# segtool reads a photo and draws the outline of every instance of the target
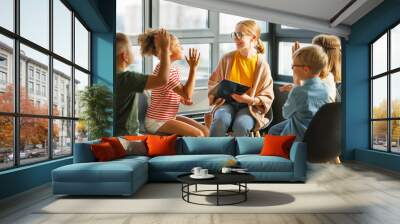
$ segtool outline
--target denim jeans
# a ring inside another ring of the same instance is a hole
[[[273,135],[278,135],[278,136],[282,134],[283,130],[289,121],[288,120],[284,120],[286,121],[283,121],[273,126],[269,129],[268,134]]]
[[[229,128],[232,126],[233,135],[236,137],[241,136],[249,136],[250,130],[251,132],[255,125],[255,120],[250,113],[247,105],[241,106],[234,104],[235,105],[229,104],[225,104],[217,109],[214,114],[213,119],[210,130],[210,136],[215,137],[221,137],[225,136]]]

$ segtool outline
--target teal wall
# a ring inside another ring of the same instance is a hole
[[[116,10],[115,1],[111,0],[67,0],[71,7],[75,10],[92,32],[92,36],[91,40],[92,48],[91,55],[92,59],[91,70],[93,75],[92,80],[93,83],[103,83],[113,90],[114,76],[114,50],[113,45],[115,37],[115,17]],[[26,166],[10,170],[0,172],[0,199],[22,192],[47,183],[51,181],[51,171],[56,168],[62,166],[72,163],[72,157]],[[109,131],[112,132],[112,126]]]
[[[395,155],[369,150],[369,104],[370,100],[369,95],[369,44],[387,29],[400,21],[400,0],[386,0],[376,8],[361,19],[351,27],[352,31],[348,41],[344,46],[344,68],[345,74],[343,83],[345,88],[344,97],[344,146],[343,155],[345,159],[353,159],[392,170],[400,170],[400,157]]]

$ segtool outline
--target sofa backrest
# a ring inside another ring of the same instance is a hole
[[[263,146],[264,138],[262,137],[237,137],[236,140],[236,155],[251,154],[259,154]]]
[[[92,140],[94,141],[90,141],[79,143],[75,143],[74,148],[73,159],[73,163],[78,163],[95,162],[96,160],[91,150],[91,145],[100,143],[100,140]]]
[[[186,154],[190,155],[203,154],[218,154],[235,155],[235,139],[232,137],[211,137],[213,138],[207,137],[181,137],[181,144],[180,149],[177,143],[177,154]]]

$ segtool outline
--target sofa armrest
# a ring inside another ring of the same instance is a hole
[[[294,142],[291,148],[290,153],[290,159],[293,163],[293,177],[295,181],[304,181],[306,180],[307,162],[307,150],[306,143],[302,142]]]
[[[95,162],[96,160],[91,150],[91,145],[100,143],[100,140],[93,140],[95,141],[91,141],[79,143],[75,143],[74,146],[73,159],[73,163],[78,163]]]

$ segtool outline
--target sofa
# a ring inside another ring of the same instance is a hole
[[[178,175],[190,172],[192,168],[198,166],[209,169],[210,172],[218,172],[227,164],[228,160],[236,160],[238,165],[243,168],[247,168],[250,173],[255,176],[256,181],[261,182],[306,182],[306,167],[307,151],[305,143],[299,142],[294,142],[291,147],[289,159],[273,156],[259,156],[260,151],[263,145],[264,138],[238,137],[206,137],[202,138],[186,137],[179,137],[176,142],[176,155],[159,156],[151,158],[146,156],[129,156],[116,160],[104,162],[96,162],[90,146],[100,142],[100,140],[74,144],[73,164],[60,167],[52,171],[52,186],[54,194],[81,195],[132,195],[148,182],[174,182]]]

